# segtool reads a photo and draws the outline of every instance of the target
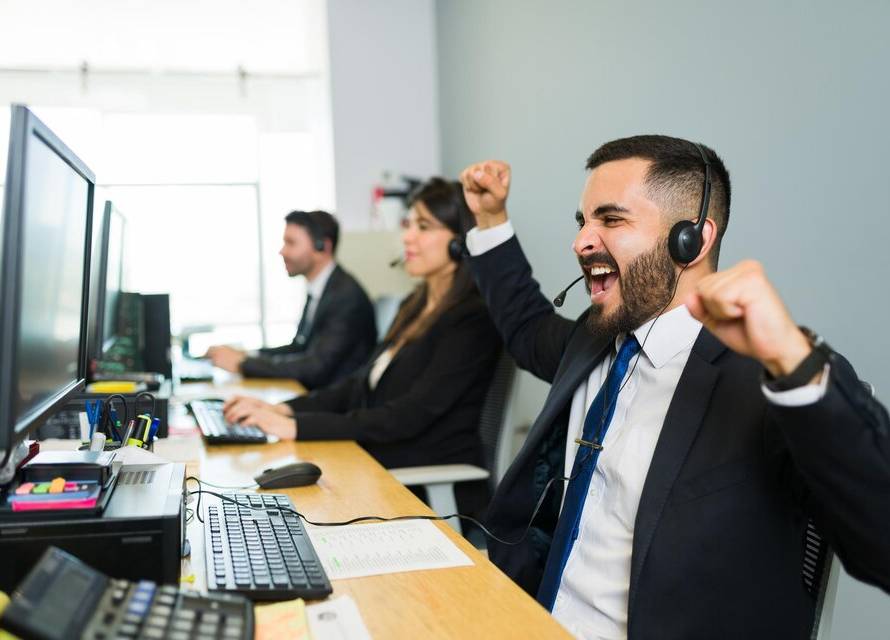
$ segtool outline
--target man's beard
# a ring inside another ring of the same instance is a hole
[[[586,323],[587,327],[593,334],[613,336],[634,330],[653,317],[669,303],[674,292],[676,279],[675,266],[667,247],[667,238],[658,241],[653,249],[636,257],[621,273],[619,280],[622,300],[621,305],[606,317],[603,313],[604,304],[593,302]],[[608,264],[612,261],[609,255],[610,260],[600,260]],[[589,281],[586,281],[588,292],[590,292]]]

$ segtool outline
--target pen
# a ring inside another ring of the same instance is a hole
[[[91,439],[93,434],[93,433],[99,421],[99,419],[102,413],[103,404],[101,400],[89,401],[85,401],[85,408],[88,418],[90,426],[89,433]]]
[[[126,446],[132,435],[135,427],[135,419],[130,419],[128,423],[127,428],[125,432],[122,440],[123,446]]]
[[[159,429],[159,423],[160,421],[158,417],[154,417],[151,424],[150,432],[148,441],[152,442],[156,439],[156,435]]]
[[[147,443],[151,425],[151,418],[148,414],[144,414],[138,417],[145,420],[144,428],[140,424],[140,432],[144,432],[143,433],[142,441]]]
[[[112,429],[114,433],[113,440],[123,442],[123,439],[120,438],[122,432],[120,420],[115,419]]]

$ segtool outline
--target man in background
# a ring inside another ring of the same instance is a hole
[[[373,307],[366,293],[359,283],[336,263],[335,254],[339,236],[339,227],[335,217],[324,211],[293,211],[287,215],[282,247],[279,252],[290,277],[305,276],[308,282],[306,302],[293,341],[285,346],[261,349],[255,356],[228,346],[215,346],[210,348],[207,355],[215,366],[250,377],[295,379],[309,389],[326,386],[344,377],[365,363],[376,342],[376,331]]]

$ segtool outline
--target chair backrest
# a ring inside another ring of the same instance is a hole
[[[837,594],[838,581],[840,572],[840,563],[836,555],[829,550],[826,555],[821,585],[817,599],[814,623],[810,638],[812,640],[830,640],[834,607]]]
[[[377,330],[377,341],[381,342],[395,318],[402,300],[402,296],[392,295],[382,295],[375,298],[373,302],[374,311]]]
[[[490,473],[489,482],[493,490],[502,477],[512,460],[515,426],[512,420],[512,408],[517,378],[517,366],[507,351],[503,350],[497,361],[495,372],[486,395],[480,416],[479,430],[482,442],[483,456],[483,464]]]

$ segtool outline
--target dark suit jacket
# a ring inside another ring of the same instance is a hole
[[[761,366],[755,361],[732,352],[704,328],[694,345],[671,402],[644,485],[635,522],[629,591],[628,634],[630,639],[755,638],[806,638],[814,620],[814,599],[803,587],[801,572],[806,519],[812,517],[851,575],[886,589],[890,588],[890,442],[887,411],[869,396],[844,358],[833,357],[827,394],[817,403],[800,407],[781,407],[766,401],[761,389]],[[584,326],[585,313],[575,322],[557,316],[540,292],[516,238],[472,260],[479,285],[508,348],[520,366],[552,384],[551,391],[518,456],[500,484],[489,508],[488,523],[497,536],[513,541],[523,534],[547,480],[563,473],[568,415],[574,391],[610,350],[615,336],[592,336]],[[537,593],[560,507],[563,482],[556,481],[525,542],[512,547],[491,541],[490,559],[532,595]]]
[[[501,343],[484,303],[477,294],[444,313],[420,338],[405,345],[398,351],[373,390],[369,389],[367,380],[370,367],[377,354],[388,345],[381,345],[368,364],[337,384],[290,401],[298,423],[299,440],[355,439],[385,467],[456,463],[482,463],[478,430],[481,407],[491,379]]]
[[[365,363],[376,342],[376,330],[373,306],[364,290],[354,277],[337,265],[327,282],[320,299],[305,342],[301,344],[296,335],[291,344],[276,348],[262,349],[259,356],[247,358],[241,365],[241,373],[247,377],[278,378],[293,378],[309,389],[321,387],[341,379]]]

